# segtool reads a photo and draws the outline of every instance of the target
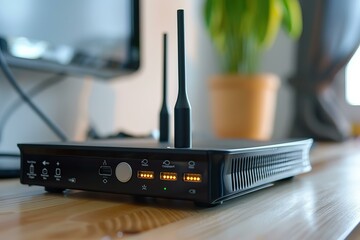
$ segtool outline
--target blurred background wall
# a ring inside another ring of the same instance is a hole
[[[204,27],[202,12],[203,0],[179,0],[175,1],[159,0],[151,1],[142,1],[141,18],[141,34],[142,59],[140,71],[132,75],[109,81],[96,80],[89,77],[73,77],[68,81],[64,81],[35,98],[36,102],[67,132],[72,139],[80,140],[84,139],[87,127],[90,123],[102,134],[109,134],[121,130],[125,130],[135,134],[147,133],[158,128],[158,115],[161,102],[162,60],[162,32],[168,32],[169,36],[168,74],[169,84],[169,107],[171,111],[176,101],[177,87],[177,52],[176,29],[176,10],[184,7],[186,20],[187,75],[189,95],[193,111],[194,134],[201,137],[212,135],[209,113],[207,86],[208,76],[219,71],[218,61]],[[278,37],[273,48],[266,53],[263,60],[262,70],[277,73],[282,79],[282,85],[279,93],[274,138],[285,137],[289,129],[292,116],[292,93],[285,81],[293,70],[295,43],[291,41],[281,33]],[[16,149],[16,142],[43,141],[52,141],[57,139],[39,119],[26,106],[22,106],[12,117],[6,127],[0,149]],[[41,79],[49,76],[45,74],[19,70],[15,72],[17,77],[25,88],[29,88]],[[12,90],[4,81],[0,81],[0,114],[4,109],[7,103],[16,97]]]
[[[176,32],[176,9],[181,7],[185,9],[186,22],[187,74],[189,96],[193,111],[194,134],[201,137],[212,135],[211,124],[209,120],[209,111],[207,81],[210,75],[219,72],[219,62],[204,26],[202,12],[203,0],[170,2],[161,0],[157,0],[157,4],[144,1],[143,12],[143,59],[141,72],[129,77],[125,80],[114,82],[112,88],[116,93],[116,113],[115,128],[127,129],[133,132],[147,132],[157,128],[158,120],[157,116],[160,106],[161,74],[161,40],[161,35],[163,31],[169,32],[170,37],[169,60],[170,102],[169,107],[173,108],[176,98],[177,65]],[[290,127],[292,110],[292,97],[291,90],[286,83],[288,77],[293,70],[294,64],[295,43],[288,39],[284,34],[280,33],[274,46],[264,55],[262,67],[262,71],[274,72],[280,76],[283,83],[279,93],[274,138],[285,137]]]

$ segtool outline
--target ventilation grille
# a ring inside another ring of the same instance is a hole
[[[284,153],[280,153],[264,155],[252,156],[245,156],[231,159],[231,174],[232,190],[237,191],[246,189],[265,179],[276,176],[276,175],[280,175],[303,166],[302,151],[298,150]]]

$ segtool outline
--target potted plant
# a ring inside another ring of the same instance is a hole
[[[269,73],[259,73],[259,63],[262,53],[272,45],[281,25],[290,37],[298,38],[302,30],[302,21],[301,10],[298,0],[205,0],[204,10],[205,24],[216,48],[220,54],[222,60],[224,72],[222,75],[214,76],[210,81],[210,100],[212,108],[212,117],[215,133],[218,137],[233,138],[246,138],[264,140],[271,138],[275,112],[277,90],[280,84],[280,80],[276,75]]]

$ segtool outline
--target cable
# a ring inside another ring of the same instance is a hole
[[[26,93],[30,99],[42,92],[56,84],[57,84],[64,80],[66,75],[62,73],[59,73],[44,80],[40,83],[35,86]],[[6,124],[14,112],[23,104],[23,100],[20,98],[18,98],[9,105],[7,109],[6,108],[3,114],[3,115],[0,119],[0,142],[1,142],[3,131],[5,128]]]
[[[4,157],[19,158],[20,156],[20,154],[16,153],[10,153],[2,152],[1,154],[0,152],[0,157]]]
[[[0,66],[5,76],[5,77],[14,89],[24,101],[45,123],[62,141],[67,141],[68,139],[64,132],[52,121],[37,107],[27,95],[21,88],[14,77],[10,69],[7,64],[5,59],[1,47],[0,49]]]

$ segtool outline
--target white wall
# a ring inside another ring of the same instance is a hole
[[[176,8],[185,8],[186,28],[187,70],[188,90],[192,108],[194,131],[195,136],[211,136],[212,134],[209,110],[207,85],[209,76],[219,71],[219,63],[215,52],[204,28],[202,12],[202,7],[204,0],[191,0],[175,1],[157,0],[155,1],[143,1],[143,55],[143,64],[141,72],[120,81],[114,82],[112,88],[116,93],[116,116],[114,124],[114,129],[125,129],[137,133],[146,133],[158,127],[158,113],[160,106],[161,72],[161,31],[168,31],[170,35],[170,50],[169,61],[170,71],[169,75],[170,83],[170,109],[174,106],[177,88],[176,84],[177,78],[176,21]],[[288,79],[294,71],[295,64],[296,42],[287,37],[281,30],[273,46],[273,47],[264,54],[261,68],[262,72],[271,72],[280,76],[282,83],[278,96],[273,138],[283,138],[287,137],[293,122],[294,108],[294,95],[291,87],[288,83]],[[359,120],[358,113],[354,111],[355,107],[351,107],[347,104],[343,103],[346,112],[354,119]],[[342,87],[340,97],[344,94]]]
[[[291,87],[288,83],[288,78],[294,73],[295,69],[295,60],[296,48],[295,50],[296,43],[287,37],[285,33],[281,31],[278,36],[272,48],[265,53],[264,56],[261,70],[267,72],[272,72],[280,76],[282,84],[279,90],[276,113],[274,130],[273,137],[278,139],[287,137],[290,131],[292,125],[294,112],[294,95],[293,91]]]
[[[162,36],[164,32],[168,32],[169,68],[169,105],[171,109],[176,99],[177,83],[176,10],[185,6],[184,1],[151,0],[153,1],[141,1],[141,47],[142,55],[140,71],[132,75],[108,81],[76,77],[72,77],[38,95],[34,100],[67,134],[73,140],[84,140],[89,121],[102,135],[109,134],[122,130],[137,134],[144,134],[158,128],[158,116],[161,102],[162,66]],[[20,142],[57,141],[58,139],[27,106],[23,105],[9,120],[0,143],[0,150],[17,151],[16,144]],[[15,70],[15,75],[24,89],[28,89],[52,75],[50,74],[21,70]],[[8,106],[17,96],[7,82],[3,81],[5,76],[0,75],[0,116]]]
[[[212,132],[209,117],[209,111],[207,81],[209,76],[219,71],[218,59],[210,40],[204,27],[202,12],[203,0],[193,0],[175,1],[157,0],[150,3],[143,0],[143,39],[142,43],[143,49],[142,70],[138,73],[125,79],[112,83],[116,93],[116,115],[115,128],[127,130],[136,133],[146,133],[158,127],[158,114],[160,103],[162,51],[161,46],[161,32],[166,31],[170,33],[169,73],[170,89],[169,107],[173,108],[176,98],[177,84],[177,59],[176,36],[176,8],[185,8],[187,64],[186,62],[189,97],[191,101],[195,136],[212,136]],[[272,49],[265,53],[263,62],[262,71],[268,71],[278,74],[283,81],[279,94],[274,137],[278,138],[285,137],[290,127],[292,114],[292,92],[286,84],[287,78],[293,70],[294,43],[281,32]]]
[[[210,75],[219,71],[217,56],[210,41],[207,33],[204,28],[202,12],[203,0],[192,1],[188,6],[193,23],[189,27],[188,33],[189,33],[188,39],[190,43],[188,47],[188,71],[190,82],[189,90],[194,111],[194,120],[195,132],[201,136],[212,135],[211,124],[209,120],[209,110],[207,86],[207,81]],[[292,113],[293,95],[291,90],[286,83],[288,78],[294,69],[294,62],[295,44],[282,32],[281,31],[273,47],[264,54],[261,71],[266,72],[272,72],[279,75],[282,80],[282,85],[279,91],[274,133],[274,138],[282,138],[286,137],[290,128],[292,119]]]
[[[125,129],[137,133],[145,133],[158,127],[158,113],[160,106],[161,74],[161,32],[167,30],[170,35],[170,50],[169,61],[170,71],[169,75],[170,85],[170,109],[174,104],[176,96],[177,66],[176,31],[176,9],[180,7],[185,8],[187,61],[186,65],[189,96],[192,107],[194,130],[194,134],[198,136],[211,136],[212,132],[209,117],[209,111],[207,82],[209,75],[219,72],[218,60],[203,24],[202,9],[203,0],[179,1],[175,3],[164,0],[157,0],[155,4],[143,1],[143,43],[143,63],[141,72],[125,80],[114,82],[117,100],[116,128]],[[286,136],[291,122],[291,113],[292,95],[290,90],[285,81],[293,69],[294,44],[281,32],[273,48],[265,53],[262,70],[273,72],[279,75],[284,83],[279,92],[278,104],[274,137],[279,138]]]
[[[140,71],[132,75],[109,81],[82,79],[73,77],[52,88],[35,98],[36,102],[69,134],[71,138],[79,140],[84,139],[85,133],[89,120],[101,134],[108,134],[121,130],[125,130],[135,134],[145,134],[158,128],[158,116],[161,103],[162,63],[162,33],[167,32],[169,36],[169,75],[169,106],[171,111],[176,101],[177,85],[177,70],[176,9],[185,8],[187,61],[186,65],[189,96],[192,107],[194,130],[195,136],[208,136],[212,135],[209,117],[207,82],[208,76],[219,71],[218,61],[203,25],[202,15],[202,6],[203,0],[182,0],[174,1],[162,0],[142,1],[141,11],[142,37],[141,41],[142,59]],[[290,126],[292,114],[292,94],[285,81],[293,69],[294,44],[281,32],[274,46],[264,57],[262,71],[270,71],[280,75],[284,83],[280,90],[277,109],[275,131],[274,136],[278,138],[285,136]],[[16,149],[16,143],[34,141],[53,141],[57,139],[39,119],[24,105],[10,120],[6,127],[3,140],[0,144],[0,150]],[[24,71],[16,71],[16,75],[22,84],[27,88],[49,75]],[[0,115],[11,99],[16,96],[0,75]]]
[[[63,81],[53,86],[37,96],[32,100],[56,123],[60,126],[71,139],[76,140],[84,139],[85,128],[87,127],[87,112],[88,100],[91,88],[91,80],[69,77]],[[29,107],[24,103],[9,119],[3,130],[2,138],[0,142],[0,151],[17,151],[16,143],[23,142],[50,141],[59,140]],[[26,90],[46,79],[54,75],[24,70],[14,70],[14,74],[20,85]],[[0,116],[2,116],[5,110],[18,96],[6,81],[2,73],[0,76]]]
[[[116,129],[124,129],[136,134],[143,133],[147,133],[158,127],[158,116],[161,105],[162,77],[162,36],[164,32],[168,32],[168,58],[169,108],[172,109],[176,100],[177,82],[177,70],[176,9],[185,7],[184,1],[151,0],[153,1],[141,1],[142,5],[142,16],[141,49],[142,53],[141,66],[141,70],[137,73],[126,78],[119,79],[118,81],[114,80],[112,86],[116,92],[116,114],[115,119]]]

